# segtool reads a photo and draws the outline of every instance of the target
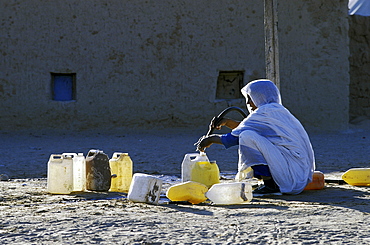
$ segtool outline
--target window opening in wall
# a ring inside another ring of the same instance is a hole
[[[76,95],[75,91],[76,85],[76,74],[74,73],[63,74],[59,73],[51,73],[52,81],[52,99],[56,101],[68,101],[75,100]]]
[[[237,99],[242,98],[242,95],[240,91],[243,85],[243,78],[244,72],[242,71],[220,71],[219,74],[217,81],[216,98],[217,99]]]

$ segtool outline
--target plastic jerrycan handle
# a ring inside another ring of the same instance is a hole
[[[112,156],[111,160],[117,161],[117,159],[119,159],[122,153],[118,152],[114,152]],[[118,177],[117,174],[112,173],[111,176],[111,178],[117,178]]]
[[[84,162],[86,160],[85,155],[84,157],[83,153],[78,153],[76,157],[76,158],[80,158],[79,159],[83,158]]]
[[[114,152],[112,158],[113,159],[118,159],[121,155],[123,153],[118,152]]]
[[[196,158],[190,159],[192,162],[209,162],[209,160],[206,154],[204,153],[194,153],[196,154],[195,157]]]
[[[185,155],[185,159],[183,160],[188,161],[194,161],[199,155],[199,153],[190,153]]]
[[[52,154],[50,157],[49,161],[54,160],[54,161],[58,161],[62,162],[63,160],[63,155],[59,154]]]
[[[90,150],[88,153],[87,157],[88,155],[88,157],[97,155],[99,152],[99,150]]]
[[[76,156],[78,156],[74,153],[63,153],[63,158],[68,158],[66,159],[71,158],[72,159]]]

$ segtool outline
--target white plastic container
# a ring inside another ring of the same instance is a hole
[[[246,203],[251,201],[253,196],[252,193],[252,185],[248,183],[242,182],[234,182],[232,183],[223,183],[215,184],[210,188],[208,192],[206,192],[206,197],[210,200],[215,204],[220,205],[226,205],[241,204]]]
[[[63,153],[63,157],[65,158],[72,157],[73,161],[73,167],[72,165],[73,171],[73,192],[80,192],[85,191],[86,185],[86,162],[83,153],[77,153],[79,154],[73,153]]]
[[[65,156],[58,154],[52,154],[49,159],[48,163],[47,186],[47,191],[52,194],[70,194],[73,190],[73,158],[71,155]]]
[[[137,173],[133,175],[133,177],[127,198],[131,201],[134,202],[140,202],[154,204],[158,204],[159,199],[161,194],[163,181],[160,179],[153,176],[148,175],[140,173]]]
[[[133,169],[133,165],[132,161],[130,157],[127,153],[114,152],[112,157],[109,161],[112,177],[111,182],[111,186],[109,191],[114,192],[121,192],[128,193],[132,181]]]
[[[76,157],[73,165],[74,181],[74,191],[85,191],[86,189],[86,160],[83,154],[84,153],[78,153]]]
[[[191,174],[192,168],[196,162],[209,162],[209,160],[205,152],[201,152],[199,153],[190,153],[185,155],[182,164],[182,182],[186,182],[191,180]]]

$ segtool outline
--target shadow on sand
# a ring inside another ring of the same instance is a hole
[[[334,206],[356,210],[370,215],[370,187],[356,187],[348,185],[327,185],[323,190],[313,190],[305,191],[298,195],[285,195],[277,196],[255,197],[249,204],[243,205],[236,205],[222,206],[229,209],[248,208],[273,208],[281,210],[287,209],[293,205],[327,205]]]
[[[284,195],[278,196],[256,197],[249,203],[237,205],[214,205],[209,202],[205,202],[200,204],[195,205],[185,202],[171,202],[166,198],[162,196],[159,204],[160,206],[170,208],[180,212],[191,213],[202,215],[213,215],[213,212],[209,208],[213,206],[228,209],[263,208],[272,208],[280,210],[285,210],[295,205],[305,205],[309,206],[320,205],[325,205],[334,206],[356,210],[370,215],[370,187],[358,187],[347,185],[330,184],[321,190],[313,190],[305,191],[298,195]],[[77,193],[69,195],[65,199],[68,201],[98,200],[121,199],[127,201],[127,193],[111,192],[85,192],[83,193]],[[204,208],[206,205],[208,208]]]

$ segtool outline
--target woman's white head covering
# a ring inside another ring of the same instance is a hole
[[[276,103],[281,104],[281,98],[280,93],[277,87],[274,83],[269,80],[263,79],[259,80],[255,80],[249,83],[241,89],[243,95],[247,100],[247,94],[251,98],[254,104],[258,107],[259,107],[266,104],[272,103]]]

